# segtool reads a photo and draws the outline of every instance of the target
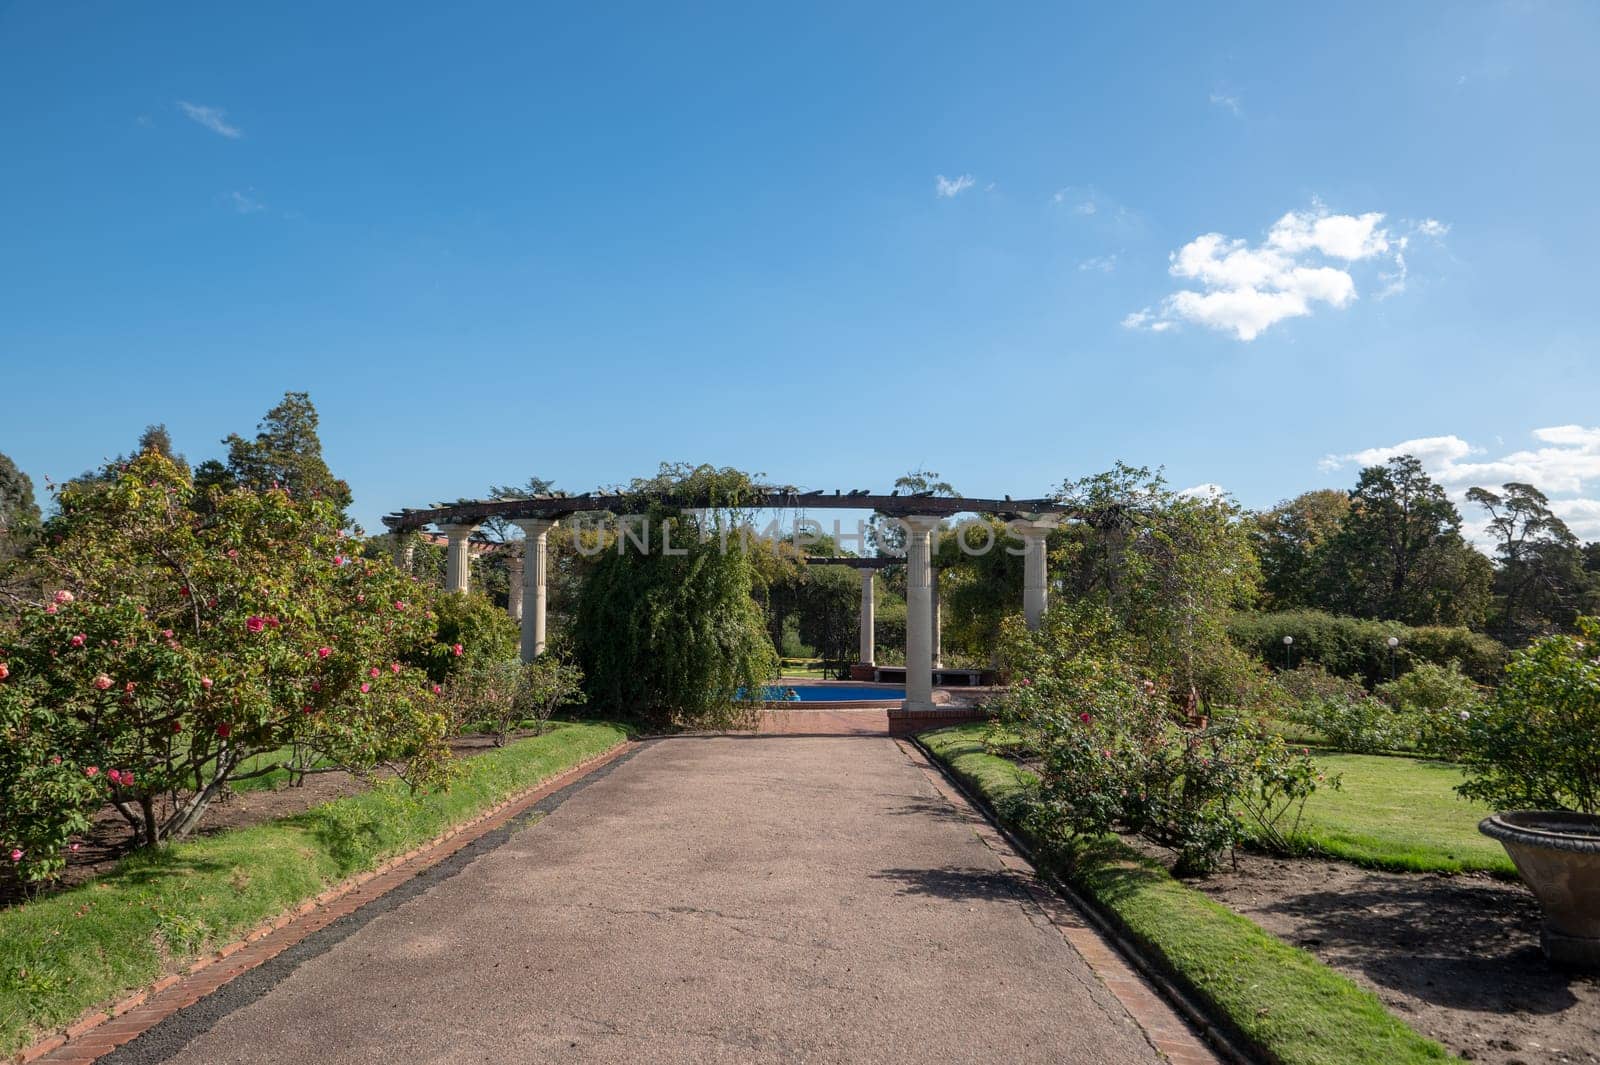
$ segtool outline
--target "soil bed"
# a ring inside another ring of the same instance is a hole
[[[1341,862],[1306,859],[1284,860],[1240,854],[1237,868],[1187,883],[1368,988],[1413,1027],[1467,1060],[1497,1063],[1600,1062],[1600,977],[1561,972],[1548,966],[1539,947],[1540,910],[1534,897],[1521,885],[1473,875],[1396,874],[1367,870]]]
[[[310,774],[299,787],[285,785],[229,793],[210,805],[193,835],[200,836],[251,826],[284,817],[365,790],[370,784],[348,773],[340,771]],[[47,889],[46,894],[80,884],[105,873],[134,848],[130,827],[114,808],[108,805],[97,812],[90,832],[79,839],[79,850],[72,854],[62,876]],[[448,741],[455,757],[466,758],[495,749],[492,735],[462,735]],[[0,882],[0,908],[25,901],[14,882]],[[514,730],[508,734],[507,743],[540,734],[530,730]]]

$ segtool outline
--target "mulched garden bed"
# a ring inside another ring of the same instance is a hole
[[[1539,947],[1540,910],[1531,893],[1523,885],[1472,875],[1400,874],[1372,871],[1336,861],[1270,858],[1241,854],[1236,868],[1186,882],[1366,987],[1413,1027],[1467,1060],[1495,1063],[1600,1062],[1600,977],[1564,973],[1547,965]]]
[[[369,784],[343,771],[308,775],[301,786],[282,786],[229,793],[209,806],[194,835],[207,835],[271,821],[365,790]],[[62,876],[49,890],[58,890],[86,882],[105,873],[134,848],[128,823],[109,804],[97,813],[91,831],[79,840],[80,849],[72,854]],[[470,757],[495,749],[492,735],[465,735],[450,739],[451,751],[458,757]],[[19,884],[0,881],[0,908],[26,901]],[[508,742],[539,734],[531,730],[521,730],[508,733]]]

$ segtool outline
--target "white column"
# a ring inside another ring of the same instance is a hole
[[[860,635],[860,664],[871,666],[875,664],[875,604],[874,599],[875,571],[870,568],[863,568],[860,572],[861,580]]]
[[[907,604],[906,666],[907,693],[905,703],[906,710],[932,709],[932,663],[931,534],[940,524],[940,518],[929,516],[914,516],[901,519],[906,526]]]
[[[513,549],[507,559],[508,583],[508,599],[507,608],[509,616],[514,620],[520,621],[523,616],[524,589],[523,585],[524,557]]]
[[[1046,539],[1055,526],[1053,522],[1024,522],[1016,522],[1012,527],[1024,541],[1024,616],[1028,628],[1035,631],[1039,629],[1048,604],[1046,553]]]
[[[461,524],[441,524],[440,528],[448,537],[447,556],[446,592],[468,592],[470,585],[470,567],[469,538],[478,526],[471,523]]]
[[[545,651],[546,639],[547,536],[556,521],[542,518],[516,519],[517,524],[525,533],[523,567],[521,653],[523,661],[530,662]]]
[[[933,668],[942,668],[942,628],[941,605],[939,591],[939,571],[932,568],[930,580],[931,618],[931,648]]]

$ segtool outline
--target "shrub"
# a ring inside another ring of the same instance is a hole
[[[1456,790],[1497,808],[1570,809],[1590,814],[1600,813],[1600,662],[1595,653],[1600,644],[1600,618],[1584,617],[1577,620],[1578,636],[1547,636],[1514,655],[1500,686],[1481,712],[1470,714],[1458,738],[1468,779]]]
[[[520,627],[508,614],[480,592],[441,594],[435,607],[437,626],[436,634],[417,663],[425,668],[433,682],[442,684],[458,671],[481,662],[515,662],[520,655]]]
[[[1495,640],[1464,628],[1436,626],[1411,627],[1399,623],[1340,616],[1314,610],[1297,610],[1272,613],[1243,613],[1235,615],[1227,627],[1231,640],[1275,669],[1283,670],[1291,662],[1296,665],[1316,663],[1337,676],[1359,679],[1369,688],[1424,661],[1443,666],[1455,660],[1469,677],[1481,683],[1493,683],[1505,663],[1507,650]],[[1401,642],[1392,657],[1386,642],[1393,635]],[[1282,640],[1287,635],[1295,640],[1287,652]]]
[[[1128,655],[1128,644],[1104,612],[1059,609],[1048,614],[1042,630],[1031,634],[1009,623],[1005,630],[1005,653],[1017,679],[998,701],[1001,721],[1018,730],[1027,744],[1042,756],[1039,786],[1026,817],[1032,830],[1058,842],[1115,831],[1134,833],[1175,852],[1177,872],[1198,872],[1213,867],[1229,848],[1248,838],[1284,851],[1305,800],[1317,786],[1316,769],[1304,753],[1292,753],[1281,739],[1221,714],[1203,727],[1189,727],[1165,695],[1167,687],[1144,676]]]
[[[1445,668],[1429,662],[1419,662],[1413,669],[1395,680],[1379,686],[1375,693],[1415,726],[1418,749],[1439,757],[1453,759],[1458,756],[1466,723],[1481,710],[1485,700],[1483,689],[1464,674],[1455,662]]]
[[[1287,720],[1320,733],[1331,747],[1347,752],[1364,753],[1409,749],[1417,745],[1419,737],[1419,717],[1398,711],[1382,700],[1360,690],[1359,694],[1315,694],[1289,703],[1282,713]]]
[[[0,748],[0,846],[24,878],[48,878],[64,864],[67,841],[102,802],[112,804],[145,844],[190,832],[211,802],[232,783],[279,769],[266,755],[290,746],[357,773],[387,763],[411,781],[443,781],[446,769],[445,722],[426,676],[402,663],[425,648],[434,631],[425,592],[385,563],[354,559],[331,502],[293,499],[282,489],[213,491],[199,508],[188,475],[156,452],[148,452],[99,479],[68,486],[60,495],[60,511],[24,562],[55,594],[23,609],[0,641]]]

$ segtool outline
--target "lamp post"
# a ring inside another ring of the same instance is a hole
[[[1400,642],[1397,636],[1389,636],[1386,642],[1389,652],[1390,676],[1392,682],[1395,678],[1395,652]]]
[[[1282,641],[1285,647],[1285,653],[1286,669],[1292,669],[1292,646],[1294,641],[1292,635],[1285,635]]]

